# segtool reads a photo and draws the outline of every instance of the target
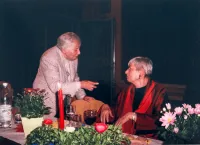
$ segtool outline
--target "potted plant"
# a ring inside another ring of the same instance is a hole
[[[50,107],[46,107],[44,103],[45,95],[45,91],[43,90],[34,89],[30,88],[26,88],[22,94],[18,94],[18,96],[14,98],[14,107],[18,108],[20,111],[20,112],[22,119],[22,123],[25,135],[25,137],[34,129],[37,127],[42,125],[43,117],[44,114],[49,114],[50,112]]]
[[[162,116],[160,119],[161,124],[162,122],[162,127],[161,127],[159,132],[158,133],[160,139],[164,140],[166,144],[191,144],[196,143],[196,144],[200,143],[199,141],[200,135],[200,129],[199,131],[200,125],[200,104],[195,104],[195,107],[191,106],[193,105],[186,104],[182,104],[182,106],[178,107],[177,107],[174,109],[171,108],[171,104],[169,103],[168,102],[164,108],[163,108],[162,112]]]

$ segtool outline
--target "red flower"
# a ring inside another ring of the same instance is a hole
[[[43,121],[43,125],[52,125],[53,121],[50,119],[46,119]]]
[[[32,88],[24,88],[24,91],[30,93],[34,91],[34,89]]]
[[[95,123],[95,129],[98,133],[102,133],[107,130],[108,126],[104,123]]]

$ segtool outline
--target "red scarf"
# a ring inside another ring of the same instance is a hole
[[[116,109],[118,115],[117,117],[119,118],[125,115],[126,113],[131,112],[132,112],[132,108],[133,102],[135,91],[135,87],[134,85],[130,85],[127,89],[121,92],[118,97],[119,97],[118,103],[117,110]],[[153,98],[153,94],[152,92],[155,86],[155,82],[154,81],[150,81],[151,83],[147,85],[147,87],[145,91],[145,95],[142,100],[138,108],[135,112],[138,113],[145,113],[148,109],[152,103]],[[122,128],[123,132],[131,134],[135,134],[134,126],[134,122],[131,120],[128,121],[122,125]]]

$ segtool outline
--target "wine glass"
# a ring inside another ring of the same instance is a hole
[[[69,119],[69,124],[71,124],[71,120],[72,121],[75,114],[75,106],[69,105],[68,104],[66,111],[66,116],[68,121]]]
[[[84,113],[84,120],[87,125],[92,125],[96,120],[97,114],[97,110],[86,110]]]
[[[80,127],[82,125],[81,116],[80,114],[75,114],[73,118],[74,123],[76,127]]]

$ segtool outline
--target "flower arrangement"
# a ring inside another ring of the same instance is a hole
[[[34,118],[43,117],[44,114],[49,114],[50,112],[50,107],[46,107],[44,103],[45,95],[45,90],[34,89],[30,88],[25,88],[22,94],[18,94],[18,96],[14,97],[14,107],[19,108],[21,116],[24,117],[30,118]]]
[[[163,124],[160,126],[163,126],[158,133],[160,138],[161,139],[165,140],[166,143],[171,143],[175,144],[184,143],[198,143],[197,139],[199,139],[200,135],[200,129],[199,131],[200,125],[200,104],[195,104],[195,107],[190,106],[192,105],[186,104],[182,104],[182,106],[181,107],[177,107],[173,110],[172,110],[170,102],[169,104],[168,102],[161,112],[162,113],[162,117],[158,120]]]
[[[54,128],[50,125],[44,125],[33,130],[27,137],[26,145],[38,145],[42,144],[49,145],[97,145],[122,145],[120,144],[126,145],[130,145],[130,141],[126,136],[122,134],[122,130],[116,126],[112,125],[107,126],[106,124],[102,123],[98,123],[94,125],[96,126],[84,126],[73,132],[68,132]],[[45,120],[44,123],[46,122]]]

